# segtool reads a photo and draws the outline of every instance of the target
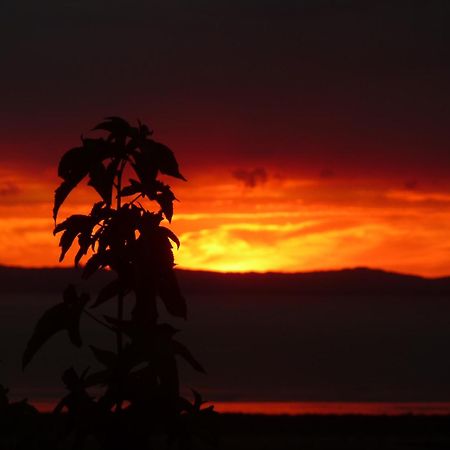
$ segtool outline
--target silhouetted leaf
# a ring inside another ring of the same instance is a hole
[[[181,247],[180,246],[180,242],[177,236],[169,229],[161,226],[162,227],[159,227],[160,232],[166,236],[177,245],[177,248]]]
[[[94,218],[98,220],[108,217],[110,215],[111,211],[110,207],[108,206],[105,207],[105,203],[104,201],[100,201],[95,203],[94,204],[89,215]]]
[[[106,385],[110,379],[111,375],[111,371],[108,369],[105,369],[98,371],[88,375],[85,380],[84,385],[86,388],[99,385]]]
[[[179,167],[176,159],[172,151],[165,145],[150,139],[147,139],[141,147],[143,153],[148,153],[151,155],[151,159],[155,162],[159,171],[164,174],[187,181],[179,171]]]
[[[109,283],[104,287],[102,289],[98,295],[96,301],[90,308],[94,308],[100,305],[114,297],[118,295],[122,291],[124,290],[120,279],[115,279]]]
[[[109,351],[100,349],[92,345],[89,345],[89,347],[93,353],[96,359],[103,365],[108,368],[110,368],[114,367],[117,363],[118,358],[116,353]]]
[[[88,251],[90,246],[92,246],[95,241],[93,238],[91,238],[90,234],[80,234],[78,238],[78,241],[79,249],[75,256],[74,261],[75,267],[78,267],[80,261],[83,256],[87,254]]]
[[[112,117],[107,117],[105,122],[102,122],[95,126],[92,130],[103,130],[107,131],[111,133],[115,136],[128,136],[130,129],[130,124],[125,120],[119,117],[111,116]]]
[[[137,120],[138,124],[138,135],[141,139],[145,139],[148,136],[153,134],[153,130],[149,128],[146,124],[143,124],[139,119]]]
[[[112,193],[114,179],[120,160],[118,159],[113,159],[105,168],[104,163],[100,162],[92,167],[89,172],[89,176],[90,178],[88,184],[94,188],[99,194],[107,205],[111,205]]]
[[[139,193],[143,192],[143,188],[142,184],[137,181],[133,179],[129,179],[130,185],[123,188],[121,192],[121,195],[125,197],[126,196],[130,196]]]
[[[55,190],[54,199],[53,216],[53,220],[56,221],[57,216],[59,209],[69,194],[78,183],[79,182],[67,181],[63,181],[59,187]]]
[[[173,267],[174,261],[171,243],[169,239],[177,239],[173,233],[169,235],[164,227],[158,226],[163,216],[156,214],[146,213],[143,214],[139,230],[141,234],[137,241],[139,253],[138,257],[139,263],[151,270],[157,272],[163,272]]]
[[[69,285],[64,292],[63,297],[63,302],[47,310],[38,322],[23,354],[22,367],[25,368],[36,353],[48,339],[58,332],[63,330],[67,330],[70,340],[75,346],[80,347],[82,343],[79,331],[79,325],[80,317],[85,305],[89,301],[89,297],[86,293],[78,297],[73,285]]]
[[[103,421],[105,417],[104,412],[100,410],[98,403],[88,394],[85,388],[85,384],[84,375],[80,378],[72,367],[63,373],[62,380],[69,392],[58,404],[54,410],[54,414],[58,414],[62,412],[64,408],[67,408],[66,425],[65,433],[67,438],[70,432],[74,437],[74,442],[69,446],[74,450],[80,450],[85,448],[84,442],[88,436],[96,432]],[[62,448],[59,444],[57,448]]]
[[[180,396],[179,399],[178,406],[179,410],[181,413],[186,412],[190,413],[194,412],[194,407],[192,403],[188,400],[185,398]]]
[[[140,230],[141,234],[136,242],[135,271],[136,310],[140,310],[142,314],[151,314],[156,318],[156,312],[153,306],[154,296],[157,292],[166,307],[172,315],[186,318],[186,302],[180,292],[175,275],[172,270],[174,263],[170,239],[178,244],[178,238],[167,228],[158,226],[159,219],[157,215],[145,213],[142,218]]]
[[[174,270],[167,270],[162,274],[158,280],[158,293],[168,312],[174,316],[181,317],[186,319],[187,311],[186,301],[182,295],[179,288],[179,287]]]
[[[119,270],[123,273],[128,273],[131,271],[127,267],[134,242],[136,241],[136,234],[142,213],[142,209],[132,204],[124,204],[123,207],[113,213],[107,221],[103,224],[104,226],[98,239],[98,253],[104,253],[106,248],[111,248],[113,257],[109,257],[108,264],[114,270]]]
[[[177,341],[173,340],[172,339],[172,344],[174,353],[180,356],[188,362],[193,368],[199,372],[206,374],[206,372],[202,365],[196,360],[188,349],[184,345]]]
[[[156,179],[158,171],[158,167],[157,162],[154,157],[150,152],[141,152],[137,151],[133,153],[134,162],[132,165],[141,182],[144,186],[148,184],[149,186]]]
[[[162,211],[169,222],[171,222],[173,215],[173,200],[175,200],[175,197],[170,196],[166,195],[168,194],[158,193],[156,197],[156,200],[160,206]]]
[[[89,236],[92,229],[95,224],[95,218],[93,221],[92,217],[83,215],[73,215],[61,223],[56,226],[53,232],[54,235],[59,232],[64,231],[63,235],[61,237],[59,245],[61,248],[61,255],[59,260],[60,262],[63,260],[66,253],[68,251],[77,235],[81,233],[85,233],[87,232]]]
[[[73,241],[78,233],[77,231],[72,229],[67,229],[63,234],[60,240],[59,246],[62,248],[61,254],[58,262],[62,262],[66,253],[69,249],[72,244]]]
[[[103,232],[103,227],[99,227],[94,233],[94,228],[102,222],[110,218],[114,211],[102,201],[101,202],[95,203],[89,215],[89,223],[84,227],[80,227],[80,232],[78,235],[78,241],[79,249],[75,256],[75,266],[77,267],[82,257],[87,254],[90,247],[95,251],[95,245],[99,240]],[[99,252],[104,251],[99,244]]]
[[[126,334],[127,336],[132,337],[136,334],[136,325],[130,320],[121,320],[111,317],[107,315],[103,315],[104,319],[115,328],[119,331],[120,331]]]
[[[205,403],[202,398],[201,394],[195,390],[191,388],[191,390],[194,396],[194,403],[193,405],[195,409],[200,410],[201,406]]]
[[[140,231],[145,234],[152,234],[154,229],[158,233],[159,226],[163,219],[163,216],[159,213],[155,213],[147,211],[143,215],[140,223]]]
[[[111,252],[107,250],[97,253],[91,256],[91,257],[87,262],[85,266],[83,271],[82,278],[87,279],[99,269],[108,266],[111,262]]]
[[[53,217],[55,221],[60,207],[69,194],[77,185],[89,172],[91,168],[105,159],[114,155],[115,151],[115,147],[107,142],[103,139],[83,139],[83,146],[70,149],[63,156],[60,161],[58,168],[58,176],[64,180],[62,184],[56,189],[53,212]]]
[[[77,147],[69,150],[64,154],[60,161],[58,168],[58,176],[64,180],[62,184],[56,189],[55,193],[53,213],[53,218],[55,221],[60,207],[69,194],[76,186],[87,174],[89,170],[92,158],[92,155],[86,151],[85,147]]]
[[[139,192],[144,196],[146,196],[151,200],[155,200],[160,205],[161,209],[168,221],[171,222],[173,214],[173,201],[177,200],[175,196],[168,185],[165,184],[158,180],[151,179],[141,183],[130,179],[131,185],[126,187],[126,195],[132,195]]]
[[[71,216],[62,222],[56,225],[53,231],[54,236],[55,235],[60,232],[65,230],[72,229],[83,231],[89,226],[93,219],[89,216],[76,214]]]
[[[58,176],[64,180],[74,181],[78,179],[79,180],[88,173],[89,169],[90,155],[86,151],[84,147],[76,147],[67,151],[62,157],[59,163],[58,168]]]
[[[103,138],[86,138],[82,137],[83,148],[85,151],[85,155],[88,172],[91,167],[99,162],[104,161],[108,159],[112,159],[121,156],[121,147],[114,143],[108,141]]]
[[[85,370],[80,377],[72,366],[71,368],[65,370],[62,375],[61,378],[66,388],[71,391],[77,391],[83,388],[83,384],[86,376],[89,370],[90,369],[85,369]]]

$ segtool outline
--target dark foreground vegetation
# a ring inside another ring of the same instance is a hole
[[[445,449],[450,448],[450,416],[319,416],[315,415],[307,416],[263,416],[241,415],[222,415],[219,419],[222,432],[221,448],[225,450],[239,450],[243,449],[266,450],[309,450],[315,449],[319,450],[356,449],[360,450],[381,449],[418,449],[422,450]]]
[[[450,416],[334,416],[274,416],[222,414],[216,416],[211,426],[218,429],[220,438],[217,444],[206,444],[202,439],[196,443],[198,449],[218,448],[224,450],[313,450],[356,449],[360,450],[381,449],[412,449],[429,450],[450,448]],[[49,414],[29,415],[24,421],[19,422],[12,420],[1,422],[1,449],[51,450],[72,448],[73,442],[70,438],[63,444],[56,444],[57,438],[67,425],[67,416],[63,415],[56,419]],[[161,434],[155,433],[152,438],[152,448],[156,450],[167,448],[162,430]],[[100,448],[95,438],[92,437],[85,442],[83,450],[95,450]]]
[[[55,421],[49,423],[52,428],[39,435],[45,424],[33,430],[39,418],[28,404],[9,404],[5,394],[3,418],[9,428],[18,427],[16,436],[27,435],[23,444],[7,443],[5,448],[68,448],[79,450],[90,447],[91,437],[103,450],[149,450],[156,447],[151,442],[163,435],[166,448],[189,450],[195,448],[193,436],[203,437],[204,422],[214,415],[213,406],[205,408],[201,395],[192,389],[193,402],[181,395],[178,359],[182,359],[200,373],[206,372],[186,346],[174,337],[180,330],[160,319],[161,310],[178,319],[187,319],[187,303],[181,292],[174,270],[173,245],[180,246],[178,237],[161,223],[170,223],[173,217],[175,196],[170,187],[160,179],[161,174],[186,181],[181,173],[172,150],[152,138],[153,130],[138,121],[135,127],[120,117],[109,117],[92,129],[104,136],[93,138],[81,137],[81,144],[65,152],[58,165],[58,175],[62,180],[54,195],[53,217],[55,224],[53,235],[60,235],[61,263],[71,248],[75,248],[74,266],[84,263],[81,279],[87,280],[100,271],[109,270],[115,278],[106,282],[92,299],[92,292],[71,283],[64,288],[61,301],[47,309],[37,322],[23,353],[22,368],[28,367],[42,347],[55,335],[60,338],[64,330],[75,348],[83,347],[80,323],[83,313],[93,319],[109,340],[109,347],[89,346],[97,364],[93,371],[86,362],[81,370],[71,367],[64,369],[61,379],[66,391],[54,410]],[[85,214],[73,214],[58,224],[58,212],[70,194],[85,179],[100,197]],[[101,314],[98,307],[112,303],[116,306],[115,315]],[[31,426],[29,433],[20,429]],[[110,348],[115,342],[115,352]]]

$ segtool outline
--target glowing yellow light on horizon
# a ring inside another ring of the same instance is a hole
[[[245,192],[239,191],[232,182],[215,187],[215,178],[207,187],[213,202],[205,200],[205,185],[201,183],[180,185],[182,202],[177,204],[173,223],[164,225],[172,229],[180,238],[182,248],[174,254],[179,268],[231,272],[257,272],[278,271],[289,272],[330,269],[363,265],[431,276],[450,274],[450,253],[447,246],[450,217],[450,196],[445,191],[425,193],[385,189],[381,186],[371,190],[367,188],[357,190],[338,184],[335,191],[327,184],[327,190],[319,191],[321,186],[296,180],[286,180],[275,187],[269,184]],[[21,185],[21,191],[13,198],[0,199],[0,264],[28,266],[58,266],[59,238],[52,235],[53,225],[51,218],[52,201],[55,179],[47,180],[8,174],[7,179]],[[61,210],[60,220],[74,213],[87,214],[96,195],[88,186],[70,196],[69,201]],[[62,266],[73,265],[73,255],[69,254]],[[299,204],[300,195],[303,203]]]

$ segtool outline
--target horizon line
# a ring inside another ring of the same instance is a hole
[[[225,271],[198,269],[192,268],[175,267],[175,270],[179,270],[185,272],[193,272],[209,274],[232,275],[293,275],[329,273],[356,271],[362,271],[379,272],[401,276],[413,277],[428,280],[437,280],[450,278],[450,274],[436,277],[432,277],[414,273],[401,272],[377,267],[363,266],[352,266],[348,267],[325,269],[321,269],[301,271],[260,271],[256,270],[246,271]],[[0,264],[0,268],[27,270],[80,270],[84,267],[81,263],[79,267],[71,266],[32,266],[12,265]],[[102,269],[107,271],[109,269]]]

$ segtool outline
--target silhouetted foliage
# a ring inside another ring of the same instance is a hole
[[[50,430],[42,425],[38,411],[24,399],[17,402],[11,402],[8,396],[9,390],[0,384],[0,450],[23,450],[46,449],[50,450],[54,449],[52,436]]]
[[[191,448],[192,436],[188,428],[202,430],[201,423],[211,415],[213,407],[203,408],[202,398],[195,390],[193,403],[181,397],[176,357],[181,357],[197,371],[204,373],[203,367],[183,344],[174,338],[177,330],[168,324],[158,322],[158,297],[171,316],[186,318],[187,312],[186,302],[179,288],[174,268],[173,245],[180,246],[179,239],[171,230],[161,225],[164,219],[171,223],[175,196],[169,186],[158,179],[160,173],[184,180],[173,152],[166,146],[152,139],[152,131],[141,122],[135,127],[120,117],[110,117],[92,129],[107,134],[100,138],[82,138],[82,145],[66,152],[59,163],[58,174],[63,181],[55,192],[53,215],[55,222],[54,234],[60,234],[61,262],[77,238],[78,249],[74,261],[76,266],[86,257],[81,277],[87,279],[103,268],[115,272],[116,278],[104,286],[89,307],[94,309],[117,299],[117,317],[96,318],[85,308],[92,301],[87,293],[78,294],[74,286],[69,284],[63,295],[63,302],[49,309],[39,320],[23,355],[24,368],[46,341],[60,331],[66,330],[71,342],[78,347],[82,344],[79,328],[80,316],[84,312],[94,318],[109,332],[113,331],[116,338],[116,352],[89,346],[101,368],[95,372],[78,375],[72,367],[64,372],[62,379],[69,393],[55,407],[55,415],[67,410],[67,421],[64,436],[70,436],[74,448],[82,448],[87,437],[92,436],[105,449],[151,449],[151,436],[162,432],[166,434],[169,446],[186,449]],[[75,214],[56,224],[59,209],[73,189],[85,178],[101,198],[87,215]],[[132,301],[135,297],[129,318],[124,318],[124,301]],[[156,209],[148,210],[138,201],[146,197]],[[101,394],[94,398],[86,390],[92,387],[101,388]],[[125,183],[125,174],[130,177]]]

